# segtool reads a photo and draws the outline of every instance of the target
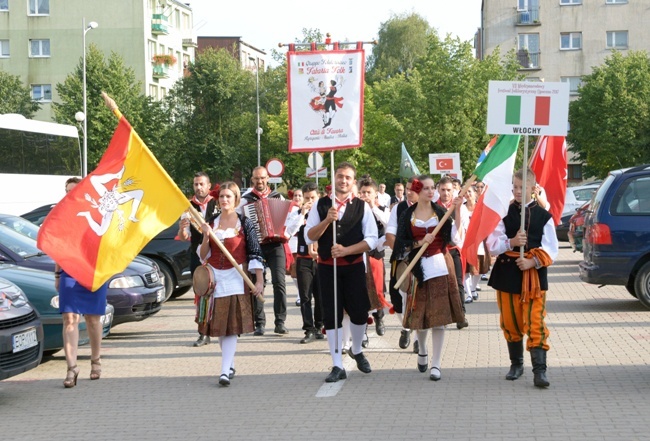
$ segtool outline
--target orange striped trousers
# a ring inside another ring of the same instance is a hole
[[[508,342],[518,342],[522,340],[524,333],[528,338],[526,346],[528,351],[532,348],[540,347],[547,351],[551,348],[547,342],[550,332],[545,324],[546,310],[545,304],[546,298],[546,291],[540,298],[530,299],[525,303],[521,303],[520,298],[520,294],[514,294],[496,290],[496,293],[498,306],[500,311],[500,325],[505,337]]]

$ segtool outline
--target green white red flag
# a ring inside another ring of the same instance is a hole
[[[512,196],[512,180],[516,154],[520,139],[520,135],[501,135],[486,157],[477,167],[473,174],[487,186],[480,197],[472,215],[463,246],[462,253],[467,262],[478,268],[477,254],[479,246],[495,229],[499,222],[507,213]]]

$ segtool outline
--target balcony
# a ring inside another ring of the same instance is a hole
[[[541,69],[541,52],[530,52],[525,49],[520,49],[517,53],[517,57],[518,61],[521,66],[519,70],[537,70]]]
[[[182,44],[183,48],[193,47],[196,48],[197,46],[197,42],[192,38],[183,38],[182,40]]]
[[[541,24],[539,17],[539,8],[532,8],[530,9],[517,11],[517,25],[528,26],[536,26]]]
[[[169,66],[161,64],[154,64],[153,67],[153,78],[158,79],[170,78],[169,77]]]
[[[168,35],[169,33],[168,24],[168,20],[166,16],[162,14],[152,14],[152,34],[157,35]]]

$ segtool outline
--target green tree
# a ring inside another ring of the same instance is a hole
[[[579,91],[579,98],[571,103],[569,116],[570,128],[567,138],[570,148],[584,164],[583,175],[603,178],[610,170],[642,164],[650,163],[650,57],[646,51],[638,52],[632,51],[626,55],[615,52],[605,60],[603,65],[594,67],[593,72],[583,78],[583,84]]]
[[[413,68],[418,60],[426,55],[428,46],[428,36],[436,32],[425,19],[415,12],[393,15],[385,22],[381,23],[378,33],[378,43],[373,48],[372,53],[368,58],[368,77],[369,83],[376,79],[389,77],[399,73],[404,73]]]
[[[37,101],[32,101],[30,89],[22,83],[19,76],[14,76],[6,72],[0,70],[0,114],[12,113],[24,115],[27,118],[32,118],[35,113],[40,109],[40,105]]]
[[[163,110],[143,94],[141,82],[136,81],[133,69],[126,66],[122,58],[114,52],[106,59],[103,53],[92,43],[87,52],[86,66],[87,78],[87,92],[88,170],[93,171],[107,147],[117,124],[117,119],[105,105],[101,94],[102,90],[113,98],[121,111],[141,137],[154,153],[158,150],[161,139],[161,132],[165,128],[152,123],[163,124],[165,120],[154,114]],[[83,110],[83,63],[81,59],[74,70],[63,82],[55,85],[62,102],[53,104],[55,122],[76,125],[75,113]]]

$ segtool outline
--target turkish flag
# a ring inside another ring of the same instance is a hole
[[[439,158],[437,159],[436,160],[436,168],[438,171],[445,170],[451,170],[454,168],[453,165],[453,158]]]
[[[540,186],[544,188],[550,207],[549,211],[552,215],[557,226],[560,222],[565,202],[567,183],[567,150],[565,137],[561,136],[541,136],[538,141],[530,160],[530,168],[535,174],[537,182]]]

